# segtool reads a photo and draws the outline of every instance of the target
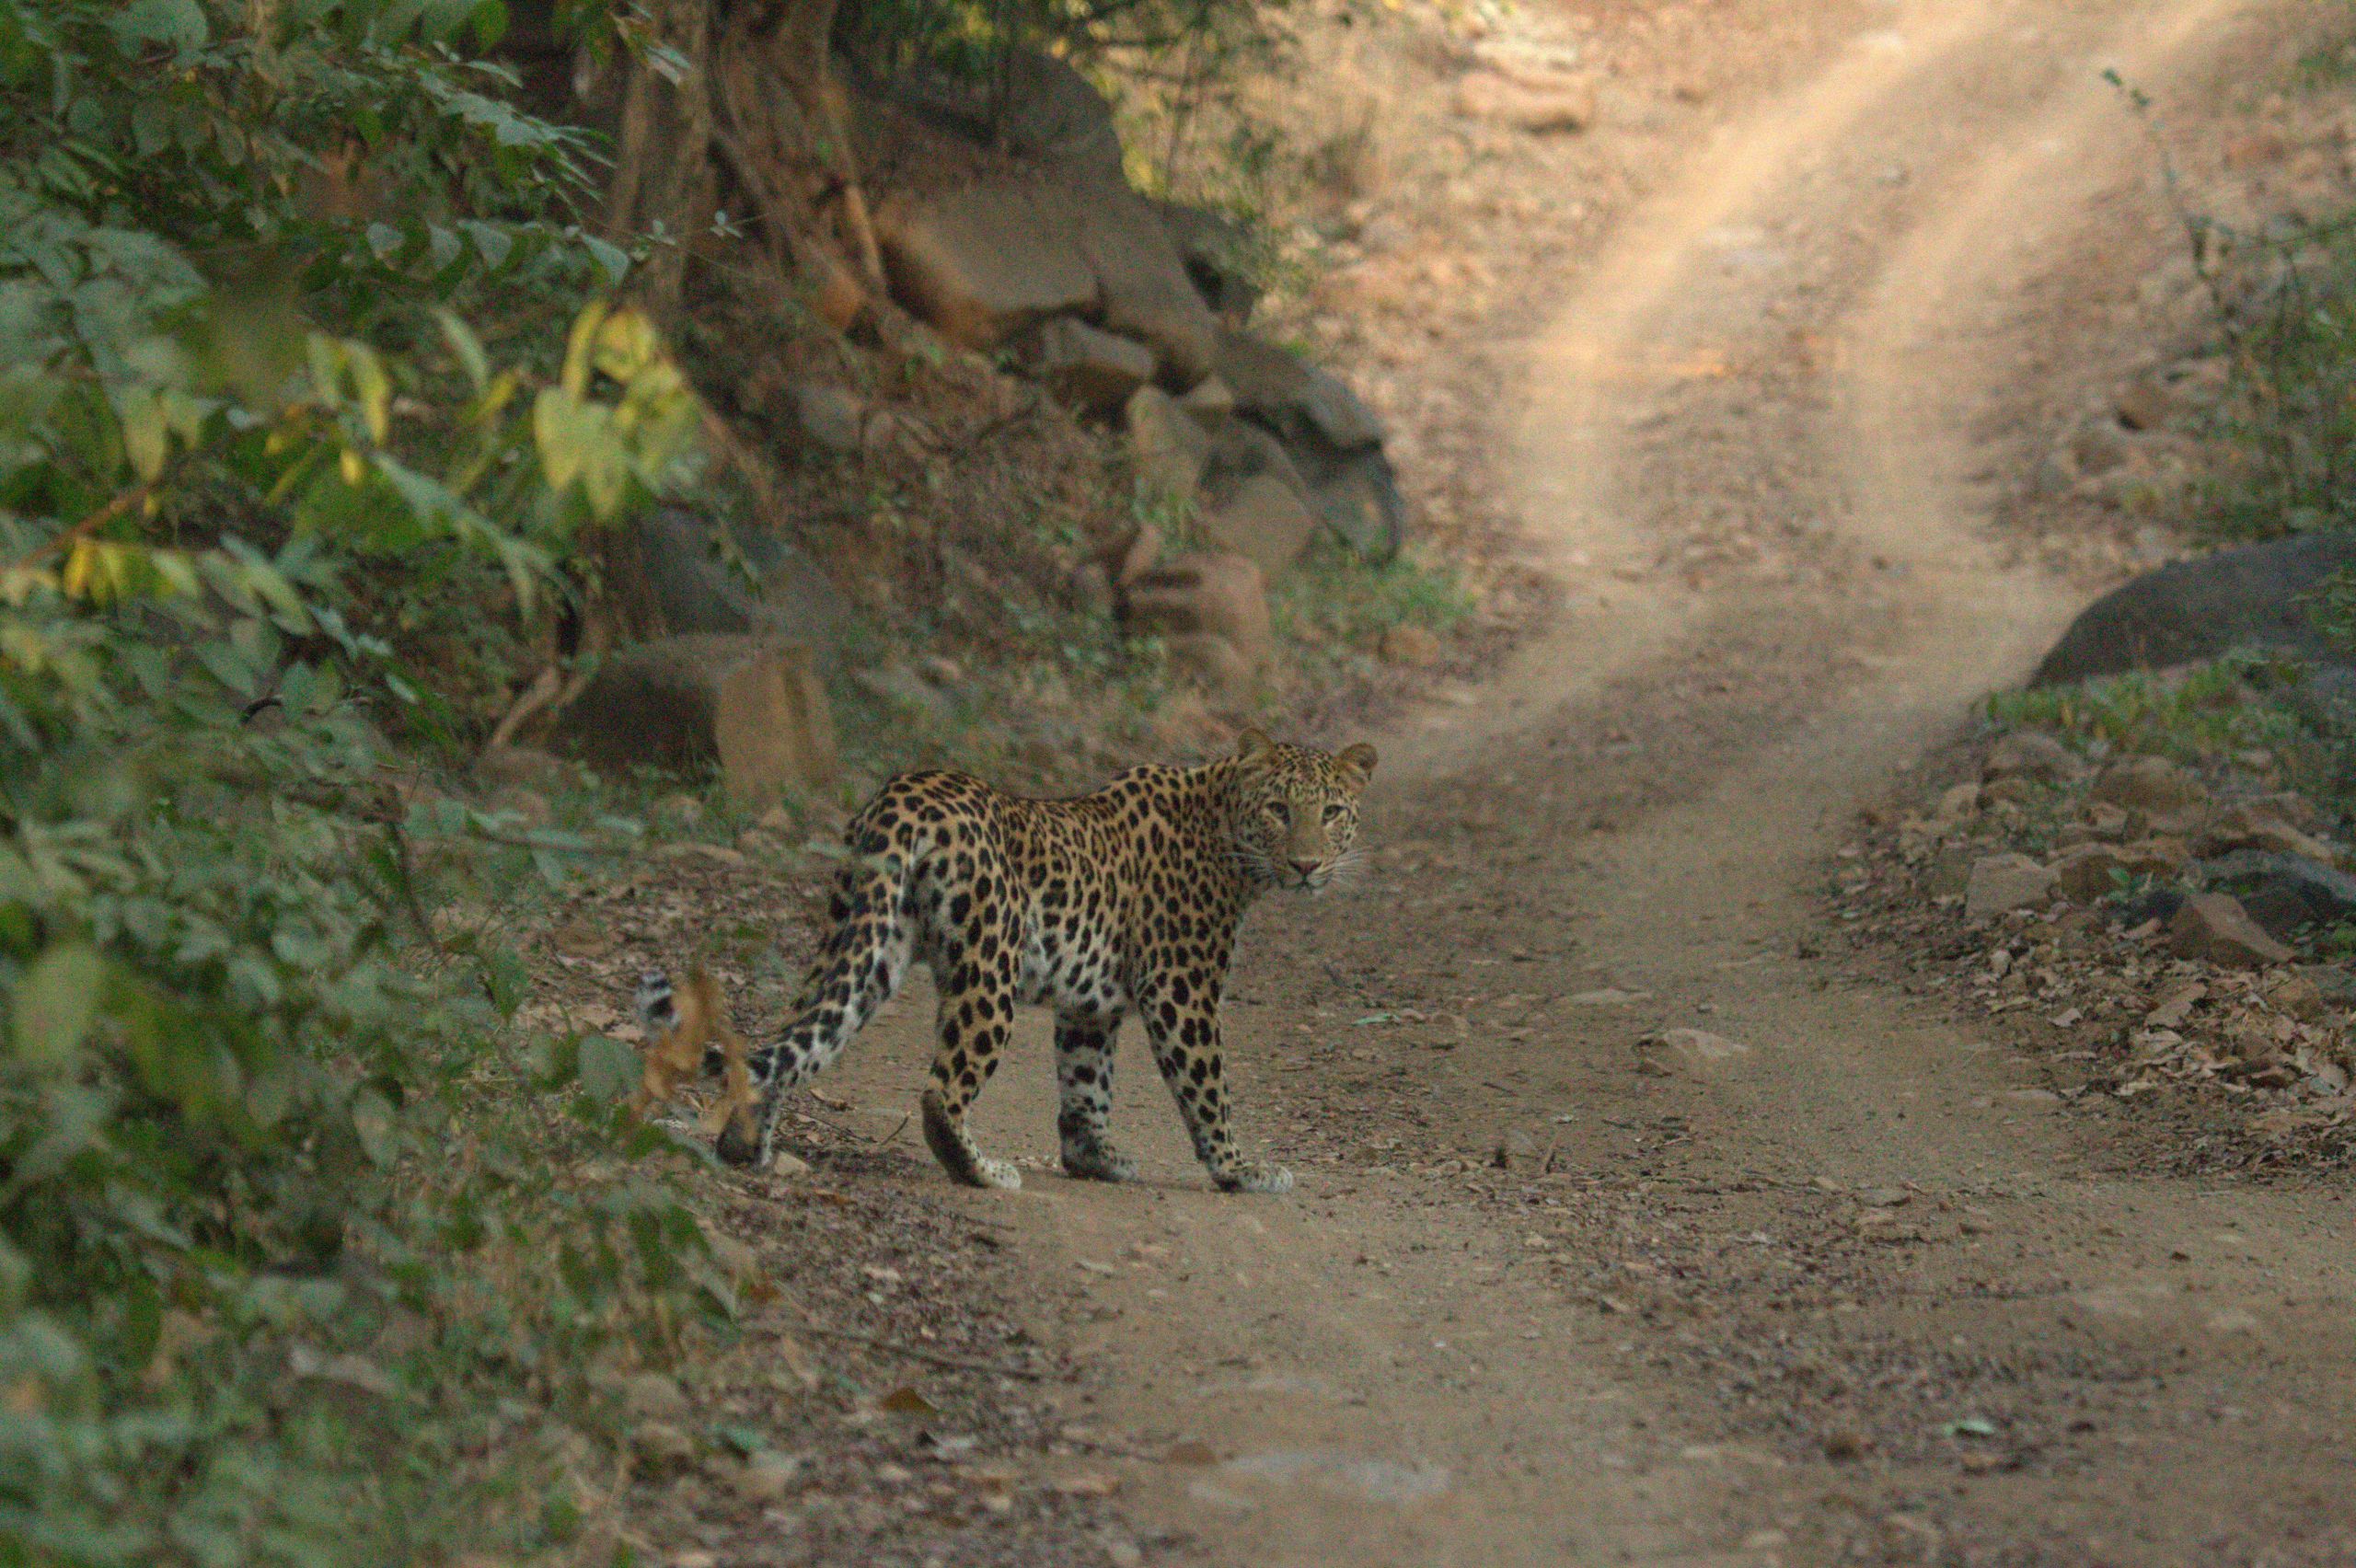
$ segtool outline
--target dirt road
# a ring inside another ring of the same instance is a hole
[[[2016,675],[2075,606],[2060,587],[1992,564],[1969,432],[2015,363],[2005,302],[2149,156],[2100,74],[2107,65],[2159,96],[2215,68],[2248,6],[2227,0],[1907,0],[1779,99],[1722,130],[1589,267],[1530,366],[1525,505],[1569,599],[1559,627],[1496,682],[1389,735],[1371,821],[1378,870],[1355,894],[1256,914],[1230,1006],[1243,1136],[1294,1165],[1300,1190],[1277,1201],[1207,1192],[1141,1053],[1130,1053],[1119,1120],[1150,1180],[1114,1190],[1056,1176],[1045,1031],[1033,1030],[976,1113],[981,1136],[1033,1170],[1024,1192],[953,1200],[1002,1226],[1035,1274],[1040,1334],[1073,1345],[1089,1379],[1067,1413],[1072,1444],[1112,1459],[1149,1560],[1265,1565],[1654,1562],[2322,1563],[2356,1561],[2356,1360],[2349,1203],[2335,1191],[2207,1187],[2143,1173],[1964,1026],[1807,956],[1846,819],[1989,688]],[[913,986],[828,1087],[876,1107],[915,1102],[930,998]],[[1697,1049],[1636,1048],[1664,1027],[1706,1031]]]

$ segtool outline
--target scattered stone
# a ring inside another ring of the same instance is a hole
[[[793,427],[805,441],[837,455],[853,455],[864,450],[870,409],[864,401],[839,386],[809,378],[797,378],[787,383],[784,391]]]
[[[2209,893],[2189,896],[2168,924],[2169,948],[2177,956],[2233,968],[2254,968],[2290,962],[2296,954],[2257,925],[2238,900],[2223,894]]]
[[[1658,1049],[1678,1064],[1692,1071],[1705,1072],[1751,1055],[1752,1048],[1746,1043],[1703,1030],[1680,1027],[1663,1030],[1641,1039],[1639,1047]]]
[[[2340,857],[2336,847],[2286,823],[2270,806],[2259,802],[2243,802],[2221,808],[2207,820],[2195,845],[2202,857],[2215,857],[2239,850],[2296,856],[2328,867],[2337,863]]]
[[[2142,812],[2155,827],[2175,826],[2189,828],[2197,824],[2199,814],[2208,802],[2208,791],[2188,769],[2163,757],[2138,755],[2126,757],[2104,769],[2093,786],[2093,797],[2132,813]]]
[[[2199,869],[2210,889],[2232,893],[2263,928],[2279,940],[2289,940],[2304,927],[2325,926],[2356,919],[2356,877],[2301,856],[2244,849],[2201,862]]]
[[[1396,666],[1417,669],[1428,668],[1439,663],[1444,655],[1444,649],[1438,638],[1426,628],[1403,623],[1385,629],[1380,644],[1380,653],[1384,662]]]
[[[2130,879],[2176,876],[2186,870],[2191,858],[2183,841],[2158,837],[2124,847],[2104,842],[2086,843],[2067,849],[2053,862],[2062,893],[2076,904],[2095,903],[2119,890],[2120,874]]]
[[[1159,563],[1165,541],[1161,530],[1151,523],[1141,523],[1113,553],[1109,561],[1111,581],[1117,589],[1126,589]]]
[[[1048,319],[1039,329],[1029,361],[1034,375],[1068,406],[1086,413],[1103,416],[1124,408],[1134,393],[1152,380],[1159,365],[1155,353],[1146,346],[1065,316]]]
[[[527,787],[544,790],[560,788],[571,780],[574,771],[570,765],[547,751],[529,746],[496,745],[486,747],[477,757],[472,767],[477,778],[490,788]]]
[[[767,1170],[773,1174],[787,1177],[797,1177],[808,1174],[811,1169],[806,1161],[784,1149],[778,1149],[772,1155]]]
[[[1129,398],[1125,412],[1125,423],[1138,477],[1149,491],[1174,499],[1193,499],[1213,452],[1211,437],[1193,412],[1158,387],[1141,386]]]
[[[1982,780],[1991,782],[2014,778],[2025,778],[2054,784],[2073,781],[2086,775],[2088,765],[2065,744],[2047,733],[2031,730],[2016,730],[2001,738],[1991,750],[1982,767]]]
[[[731,1476],[731,1485],[740,1498],[757,1505],[776,1502],[787,1494],[801,1473],[803,1462],[800,1458],[765,1449],[752,1455]]]
[[[623,649],[609,657],[582,696],[558,717],[557,740],[603,769],[620,774],[646,765],[695,773],[716,764],[727,796],[739,806],[765,803],[783,793],[815,794],[833,785],[841,773],[831,711],[805,647],[748,637],[686,636],[659,639]]]
[[[1126,587],[1124,618],[1138,629],[1172,635],[1205,631],[1222,637],[1255,669],[1264,664],[1274,649],[1262,571],[1250,559],[1235,554],[1200,553],[1187,555],[1142,573]]]
[[[639,1373],[624,1378],[618,1387],[624,1404],[630,1414],[641,1420],[679,1422],[688,1419],[692,1408],[688,1398],[676,1379],[657,1373]]]
[[[689,1463],[697,1452],[693,1438],[678,1426],[668,1422],[652,1421],[637,1424],[629,1431],[629,1441],[634,1457],[642,1464],[653,1469],[665,1469]]]
[[[1273,580],[1283,574],[1306,551],[1319,523],[1296,490],[1267,475],[1250,478],[1230,500],[1201,517],[1204,533],[1220,548],[1253,559],[1265,579]]]
[[[1983,857],[1971,865],[1965,897],[1966,919],[1982,921],[2015,909],[2039,906],[2051,897],[2059,882],[2059,872],[2024,855],[2007,852]]]

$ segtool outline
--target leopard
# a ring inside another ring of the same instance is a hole
[[[1230,752],[1200,764],[1135,767],[1092,792],[1053,800],[1018,796],[960,771],[916,771],[892,778],[852,816],[844,832],[845,860],[829,905],[833,927],[804,984],[801,1009],[780,1034],[750,1053],[753,1099],[727,1119],[715,1150],[727,1164],[767,1168],[776,1155],[782,1101],[831,1065],[921,961],[938,988],[935,1053],[920,1103],[923,1138],[948,1176],[965,1186],[1012,1191],[1022,1182],[1015,1163],[983,1152],[967,1124],[968,1112],[1000,1064],[1021,1003],[1052,1010],[1061,1166],[1071,1178],[1116,1182],[1137,1179],[1140,1167],[1110,1136],[1116,1035],[1132,1012],[1212,1185],[1228,1193],[1286,1193],[1294,1182],[1285,1166],[1246,1158],[1234,1140],[1220,1010],[1238,928],[1248,908],[1270,891],[1318,893],[1357,871],[1360,803],[1378,761],[1375,747],[1360,743],[1334,752],[1276,742],[1247,729]]]

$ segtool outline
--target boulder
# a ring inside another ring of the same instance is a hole
[[[1967,919],[1977,921],[1990,918],[2013,910],[2038,906],[2050,901],[2059,883],[2059,872],[2018,853],[2001,853],[1981,858],[1971,865],[1966,890],[1965,912]]]
[[[2138,755],[2126,757],[2105,768],[2093,786],[2092,798],[2144,815],[2153,825],[2188,830],[2196,825],[2209,800],[2206,789],[2188,769],[2164,757]]]
[[[1184,406],[1157,386],[1139,386],[1128,399],[1125,412],[1125,423],[1138,476],[1149,491],[1175,499],[1191,499],[1195,493],[1212,455],[1212,440],[1199,421]]]
[[[1202,488],[1214,504],[1235,496],[1255,477],[1272,477],[1283,482],[1307,502],[1311,490],[1283,443],[1265,428],[1247,419],[1231,417],[1208,421],[1209,444],[1207,458],[1202,478]]]
[[[2310,620],[2306,602],[2329,577],[2356,564],[2356,533],[2320,532],[2215,552],[2162,567],[2105,595],[2079,616],[2037,669],[2031,686],[2064,684],[2144,668],[2158,668],[2216,658],[2237,647],[2267,647],[2327,664],[2342,657]]]
[[[1201,517],[1202,531],[1220,548],[1249,558],[1259,567],[1264,578],[1274,580],[1291,567],[1306,550],[1319,525],[1319,520],[1295,490],[1272,476],[1261,475],[1247,481],[1230,500]]]
[[[1247,254],[1251,236],[1242,225],[1216,211],[1164,201],[1152,203],[1180,253],[1188,276],[1204,302],[1227,326],[1239,328],[1249,318],[1261,292],[1243,271],[1242,259]]]
[[[673,636],[627,647],[610,656],[587,687],[556,720],[556,739],[567,748],[609,772],[651,766],[688,772],[716,767],[732,801],[754,805],[787,792],[808,794],[827,789],[840,778],[832,716],[805,647],[752,637]]]
[[[2245,849],[2200,861],[2200,870],[2210,890],[2229,893],[2240,900],[2246,912],[2271,936],[2285,940],[2304,928],[2356,921],[2356,877],[2295,855]]]
[[[2125,846],[2098,842],[2082,844],[2066,850],[2052,862],[2062,892],[2074,903],[2094,903],[2118,890],[2120,872],[2129,878],[2172,877],[2184,871],[2191,859],[2187,847],[2180,840],[2157,838]]]
[[[794,430],[804,443],[837,455],[854,455],[864,450],[871,412],[868,403],[839,386],[810,378],[796,378],[787,383],[784,389]]]
[[[1352,454],[1312,489],[1311,500],[1325,525],[1362,559],[1379,564],[1395,559],[1405,539],[1406,507],[1387,456],[1378,446]]]
[[[991,146],[1022,158],[1057,165],[1093,179],[1123,179],[1123,152],[1110,102],[1068,61],[1030,50],[1011,49],[997,56],[994,70],[979,79],[966,74],[920,70],[907,74],[893,85],[893,102],[926,121],[981,145]]]
[[[2203,857],[2220,856],[2237,850],[2251,850],[2296,856],[2327,866],[2337,864],[2339,858],[2335,847],[2290,824],[2273,809],[2259,802],[2242,802],[2221,808],[2209,817],[2197,840],[2197,848]]]
[[[1074,239],[1064,190],[1036,180],[967,186],[925,193],[896,192],[878,204],[872,218],[893,294],[907,308],[960,346],[984,351],[1055,315],[1093,313],[1100,302],[1100,287],[1089,261]]]
[[[2168,922],[2169,948],[2177,956],[2225,967],[2252,968],[2286,963],[2295,956],[2292,950],[2259,928],[2237,899],[2213,891],[2188,897]]]
[[[811,558],[774,530],[752,525],[729,531],[756,581],[749,586],[742,573],[722,563],[720,525],[681,507],[664,507],[652,512],[637,525],[641,582],[664,628],[671,633],[758,637],[809,646],[823,668],[833,669],[835,654],[854,621],[854,612],[834,582]]]
[[[1981,779],[1992,782],[2011,778],[2026,778],[2047,783],[2067,782],[2085,776],[2087,765],[2058,739],[2040,732],[2021,729],[2003,736],[1991,750],[1982,767]]]
[[[1338,456],[1380,444],[1383,434],[1380,423],[1343,381],[1286,351],[1231,329],[1218,333],[1217,372],[1233,391],[1239,409],[1259,420],[1286,443],[1288,451],[1314,450]]]
[[[1161,360],[1164,383],[1183,391],[1214,371],[1218,344],[1219,325],[1194,283],[1171,234],[1151,204],[1122,184],[1073,191],[1066,219],[1097,285],[1103,325],[1110,330],[1150,345]]]
[[[1040,329],[1029,360],[1034,375],[1062,401],[1079,411],[1103,416],[1124,408],[1135,392],[1153,379],[1158,363],[1154,352],[1133,340],[1102,330],[1067,316],[1049,319]]]
[[[1222,637],[1255,669],[1265,663],[1274,649],[1263,573],[1248,557],[1223,553],[1188,554],[1139,573],[1125,589],[1123,609],[1125,621],[1137,629],[1175,637],[1191,633],[1207,633]]]

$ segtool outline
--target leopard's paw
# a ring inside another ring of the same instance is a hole
[[[1214,1173],[1215,1183],[1224,1191],[1279,1194],[1290,1192],[1294,1184],[1292,1174],[1285,1167],[1269,1162],[1238,1161],[1222,1173]]]
[[[1004,1191],[1017,1191],[1022,1186],[1022,1176],[1016,1166],[1009,1160],[986,1156],[976,1159],[973,1167],[973,1185]]]
[[[1136,1160],[1107,1141],[1086,1144],[1067,1144],[1063,1153],[1063,1166],[1068,1174],[1077,1179],[1118,1182],[1136,1180],[1139,1169]]]

